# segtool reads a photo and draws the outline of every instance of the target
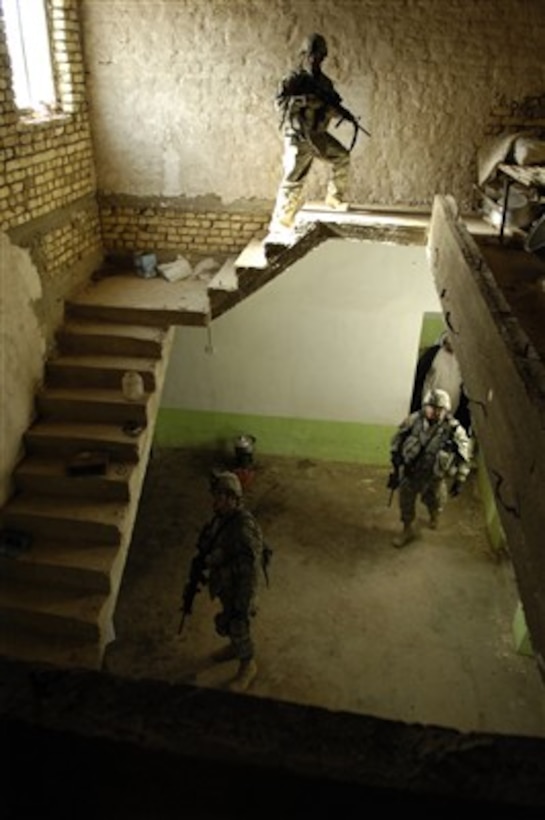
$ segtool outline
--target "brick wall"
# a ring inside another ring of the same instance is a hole
[[[135,251],[146,252],[155,252],[164,259],[180,254],[194,258],[211,254],[237,255],[255,235],[264,235],[270,218],[270,212],[262,210],[237,212],[219,208],[198,208],[167,201],[158,204],[152,199],[101,197],[99,199],[103,241],[105,248],[110,253],[124,255]]]
[[[55,73],[58,95],[58,108],[38,116],[24,116],[16,108],[12,91],[12,76],[1,11],[0,20],[0,227],[16,245],[28,248],[42,280],[52,312],[44,311],[45,334],[49,336],[61,317],[63,298],[88,277],[102,255],[100,227],[95,196],[96,182],[89,119],[85,95],[85,79],[82,56],[77,0],[48,0],[47,5],[51,29]]]
[[[501,96],[491,110],[486,130],[487,135],[498,135],[506,131],[531,130],[545,134],[545,93],[539,96],[527,96],[519,100],[511,99]]]

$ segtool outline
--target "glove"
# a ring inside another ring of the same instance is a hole
[[[403,458],[400,453],[392,453],[391,458],[391,463],[394,469],[394,471],[398,471],[399,469],[403,464]]]
[[[462,489],[462,482],[458,481],[454,481],[450,489],[449,494],[451,497],[455,497],[459,495]]]

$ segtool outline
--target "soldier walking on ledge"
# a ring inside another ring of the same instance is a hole
[[[293,226],[296,214],[302,204],[304,182],[316,157],[331,166],[331,174],[325,201],[328,207],[345,210],[347,206],[345,200],[349,178],[350,152],[326,130],[333,117],[355,120],[349,112],[341,107],[341,98],[335,90],[333,83],[320,69],[328,52],[325,38],[321,34],[315,33],[307,37],[300,52],[300,61],[298,67],[282,80],[275,102],[281,117],[280,125],[284,142],[283,173],[269,230],[270,241],[281,241]]]

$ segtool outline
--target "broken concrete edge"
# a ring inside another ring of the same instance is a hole
[[[218,763],[288,776],[312,778],[340,786],[404,792],[413,796],[428,796],[530,807],[545,806],[545,743],[544,739],[473,733],[464,734],[454,730],[401,722],[302,705],[143,678],[125,679],[100,671],[65,669],[14,661],[0,658],[0,721],[49,732],[64,733],[90,741],[103,740],[130,745],[144,753],[164,752],[178,760],[182,777],[184,759],[199,762],[204,767]]]
[[[506,298],[497,285],[494,276],[481,252],[480,248],[474,238],[468,231],[462,220],[458,218],[456,205],[452,197],[438,197],[434,200],[436,209],[442,208],[445,218],[449,221],[451,229],[456,236],[461,252],[468,264],[468,270],[473,272],[473,276],[490,309],[490,313],[495,319],[499,330],[513,354],[513,361],[528,392],[532,396],[541,404],[545,404],[545,367],[526,332],[515,317]],[[542,415],[544,411],[543,405],[541,411]]]
[[[545,610],[539,594],[539,584],[544,522],[542,500],[543,493],[545,440],[543,421],[545,414],[545,370],[542,361],[534,356],[530,342],[516,320],[478,246],[457,217],[455,205],[450,197],[436,197],[430,231],[428,255],[447,324],[451,331],[456,354],[464,375],[464,381],[472,409],[472,420],[492,485],[496,506],[512,560],[519,592],[539,672],[545,680],[545,653],[543,637]],[[501,362],[503,367],[492,367],[491,362]],[[478,358],[472,351],[480,349]]]

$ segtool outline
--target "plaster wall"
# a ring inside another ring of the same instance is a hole
[[[333,239],[322,244],[273,281],[213,322],[210,330],[184,327],[177,329],[162,400],[163,407],[211,414],[223,413],[303,420],[314,420],[381,426],[397,425],[408,409],[424,313],[441,309],[423,246],[402,246]]]
[[[0,232],[0,392],[2,408],[0,416],[0,507],[7,499],[11,490],[11,471],[21,453],[21,438],[32,416],[34,407],[34,393],[42,377],[42,366],[45,344],[39,317],[43,296],[40,277],[27,251],[13,246],[5,234]]]
[[[15,104],[11,64],[0,2],[0,227],[2,231],[0,251],[0,332],[2,339],[1,397],[0,504],[5,500],[8,489],[8,477],[15,465],[21,446],[21,437],[31,416],[36,385],[41,378],[44,355],[54,345],[54,333],[62,320],[65,297],[86,281],[102,260],[99,214],[95,196],[95,178],[86,97],[77,0],[46,0],[58,104],[56,111],[31,112],[19,110]]]
[[[539,0],[361,0],[267,0],[81,0],[83,33],[99,189],[102,193],[210,200],[228,207],[236,203],[272,202],[280,176],[281,148],[273,102],[279,79],[292,67],[303,36],[316,29],[328,37],[329,55],[323,69],[333,78],[344,101],[373,135],[371,139],[361,136],[353,153],[352,200],[356,202],[430,204],[436,193],[452,193],[463,209],[472,203],[472,185],[476,178],[476,151],[495,120],[513,123],[519,100],[544,93],[545,71],[541,50],[545,35],[545,4]],[[324,168],[315,168],[306,194],[314,199],[323,195]],[[335,133],[348,142],[352,133],[343,129]]]
[[[437,197],[432,216],[429,243],[429,252],[434,277],[444,311],[456,332],[452,334],[453,346],[464,375],[464,383],[471,403],[472,420],[513,564],[533,647],[541,673],[545,674],[545,602],[542,595],[545,564],[543,549],[545,465],[544,400],[545,369],[542,361],[504,293],[500,289],[477,244],[458,217],[455,204],[449,197]]]

